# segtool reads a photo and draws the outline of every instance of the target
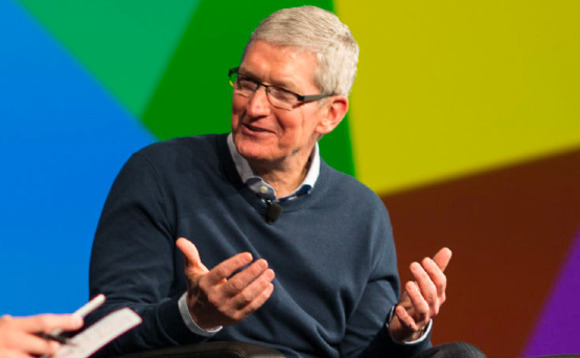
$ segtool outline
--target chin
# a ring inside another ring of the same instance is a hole
[[[267,156],[265,152],[264,147],[258,143],[252,141],[246,140],[241,140],[235,142],[238,152],[247,160],[264,160]]]

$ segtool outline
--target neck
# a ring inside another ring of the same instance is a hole
[[[291,158],[295,160],[283,161],[279,163],[270,163],[250,162],[250,164],[255,173],[258,175],[275,189],[277,197],[283,197],[288,195],[294,191],[304,180],[310,168],[311,160],[313,149],[303,158]]]

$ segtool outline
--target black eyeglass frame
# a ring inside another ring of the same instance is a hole
[[[324,94],[306,95],[301,95],[287,89],[272,85],[267,85],[254,79],[251,80],[259,86],[256,88],[256,92],[262,85],[268,92],[268,88],[273,87],[284,91],[295,96],[298,100],[298,104],[301,103],[305,103],[319,100],[325,98],[330,97],[336,95],[333,93]],[[239,75],[239,67],[235,67],[228,70],[228,77],[231,79],[232,74],[236,74]],[[232,84],[233,86],[233,81]]]

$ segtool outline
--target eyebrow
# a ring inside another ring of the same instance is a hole
[[[289,81],[287,82],[279,80],[276,80],[272,82],[264,82],[265,84],[273,86],[292,92],[297,93],[298,90],[296,86],[293,82]],[[262,82],[259,78],[250,71],[248,71],[240,67],[239,72],[242,75],[250,78],[258,82]]]

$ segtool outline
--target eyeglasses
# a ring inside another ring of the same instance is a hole
[[[249,97],[255,93],[261,85],[264,87],[269,101],[271,105],[277,108],[287,110],[291,110],[300,104],[303,103],[315,101],[335,95],[332,94],[301,95],[286,89],[280,87],[264,84],[249,76],[239,72],[239,67],[229,69],[228,75],[230,79],[230,83],[236,93],[244,97]]]

